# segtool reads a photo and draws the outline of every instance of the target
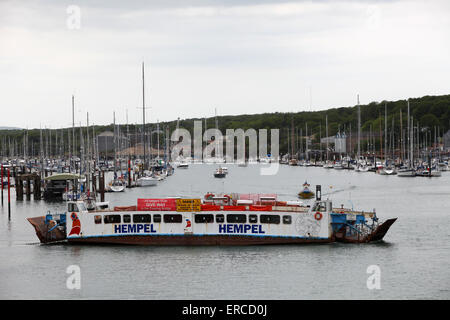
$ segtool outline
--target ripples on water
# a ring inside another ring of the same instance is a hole
[[[186,170],[176,170],[174,175],[155,187],[129,189],[119,194],[106,194],[106,199],[113,205],[132,205],[140,197],[159,197],[174,196],[201,197],[207,192],[278,193],[280,200],[295,199],[305,179],[313,186],[321,183],[323,197],[331,197],[335,207],[342,205],[368,211],[375,209],[381,221],[394,216],[399,218],[386,235],[384,242],[372,244],[279,245],[232,247],[161,247],[64,245],[40,245],[26,217],[64,210],[64,204],[39,201],[12,202],[12,221],[8,223],[7,202],[0,210],[0,298],[7,299],[271,299],[450,299],[450,289],[450,172],[444,172],[440,178],[403,178],[342,170],[337,171],[320,168],[280,166],[279,172],[272,176],[260,176],[258,164],[241,167],[227,164],[230,174],[224,179],[215,179],[212,175],[216,165],[192,165]],[[81,290],[67,290],[66,285],[66,267],[73,264],[81,267]],[[369,265],[378,265],[381,270],[381,290],[368,290],[366,284],[368,276],[366,270]]]

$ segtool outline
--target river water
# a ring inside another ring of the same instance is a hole
[[[48,203],[44,201],[15,201],[15,193],[12,189],[11,222],[8,218],[6,189],[4,195],[4,205],[0,210],[0,299],[450,299],[450,172],[443,172],[439,178],[405,178],[322,168],[280,166],[276,175],[260,175],[261,164],[242,167],[227,165],[230,174],[224,179],[214,179],[213,173],[217,165],[192,165],[187,169],[177,169],[174,174],[154,187],[127,189],[124,193],[105,194],[111,205],[133,205],[138,198],[176,196],[201,197],[207,192],[277,193],[282,200],[295,199],[305,179],[314,187],[321,183],[323,196],[332,199],[334,208],[341,205],[364,211],[375,209],[380,220],[399,217],[381,243],[370,244],[277,245],[233,247],[168,247],[64,245],[41,245],[26,218],[64,210],[64,203]],[[81,289],[67,289],[66,282],[70,274],[65,272],[70,265],[79,265],[81,273]],[[370,265],[378,265],[380,272],[380,289],[368,289],[367,280],[373,274],[366,271]]]

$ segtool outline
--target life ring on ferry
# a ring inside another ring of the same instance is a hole
[[[224,199],[225,197],[226,199],[224,202],[228,204],[229,203],[231,202],[231,196],[229,195],[224,195]]]
[[[314,218],[318,221],[320,221],[321,220],[323,216],[322,213],[318,212],[316,212],[314,216]]]
[[[211,200],[215,195],[212,193],[208,193],[204,196],[205,200]]]

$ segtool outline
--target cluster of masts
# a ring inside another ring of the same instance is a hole
[[[281,163],[295,165],[299,163],[321,163],[341,161],[350,159],[357,162],[361,160],[367,161],[371,160],[375,166],[376,161],[382,162],[385,166],[394,165],[414,167],[420,166],[423,162],[430,162],[430,156],[434,161],[443,162],[443,156],[448,156],[443,150],[442,145],[444,131],[438,126],[430,127],[421,127],[419,122],[410,113],[409,99],[407,103],[407,115],[402,114],[401,108],[398,117],[398,124],[396,128],[396,116],[392,117],[390,127],[388,126],[387,103],[385,103],[384,124],[380,120],[378,129],[369,124],[369,132],[361,133],[361,114],[358,95],[357,114],[358,122],[357,134],[352,136],[351,122],[348,128],[339,126],[337,134],[332,137],[328,137],[328,115],[325,116],[325,138],[322,140],[322,125],[319,126],[319,132],[313,134],[311,129],[308,130],[308,123],[305,124],[305,135],[302,128],[295,127],[292,119],[291,128],[286,128],[287,153],[282,156]],[[313,139],[319,137],[319,142],[313,143]],[[405,117],[407,125],[404,127]]]

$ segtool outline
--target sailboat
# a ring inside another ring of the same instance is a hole
[[[406,167],[401,167],[398,171],[397,176],[400,177],[414,177],[416,176],[416,172],[413,166],[413,130],[414,129],[410,128],[410,122],[412,128],[412,120],[410,117],[409,99],[408,102],[407,115],[408,119],[408,129],[407,127],[408,135],[408,141],[410,142],[408,146],[409,150],[408,161],[408,166]]]
[[[117,167],[116,169],[117,163],[117,135],[115,121],[115,112],[113,112],[113,119],[114,137],[113,142],[114,140],[114,177],[113,181],[109,184],[109,189],[113,192],[122,192],[125,190],[126,184],[125,180],[121,177],[117,177]]]
[[[157,185],[158,179],[154,177],[146,175],[145,176],[138,178],[136,181],[137,186],[142,187],[153,186]]]

